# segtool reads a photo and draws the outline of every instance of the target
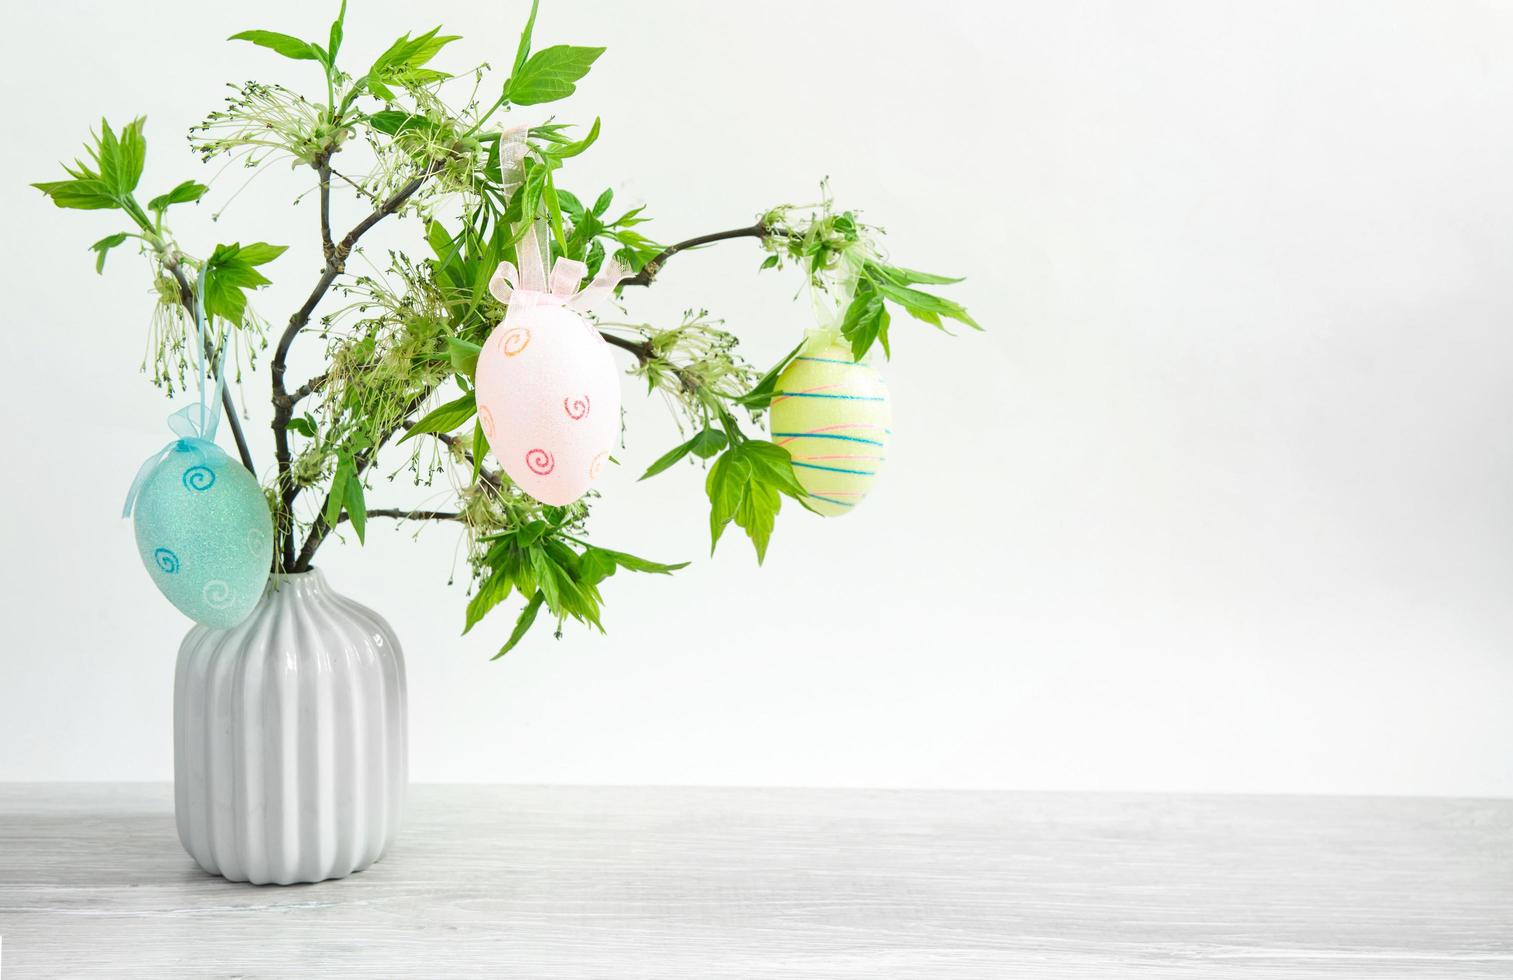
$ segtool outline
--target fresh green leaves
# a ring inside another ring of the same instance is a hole
[[[208,316],[218,316],[233,324],[242,324],[247,304],[245,290],[258,288],[271,282],[255,268],[275,260],[288,246],[277,246],[262,242],[255,242],[244,246],[238,243],[217,245],[205,266],[204,273],[207,277],[205,292],[205,311]]]
[[[150,200],[147,207],[152,212],[160,214],[173,204],[190,203],[198,200],[209,190],[208,186],[192,180],[187,180],[178,185],[168,192]]]
[[[305,60],[319,62],[325,69],[329,78],[335,68],[335,60],[343,40],[346,9],[346,0],[342,0],[337,16],[330,26],[327,46],[323,47],[317,42],[304,40],[284,33],[259,29],[242,31],[229,37],[228,40],[242,40],[273,51],[281,56],[294,60]]]
[[[403,442],[415,436],[427,433],[448,433],[458,428],[477,414],[476,395],[470,391],[458,398],[439,406],[417,421],[399,441]]]
[[[73,167],[63,166],[70,180],[36,183],[32,185],[48,195],[58,207],[91,210],[116,208],[135,212],[133,218],[141,214],[131,196],[142,175],[145,160],[144,116],[125,125],[118,135],[103,118],[100,131],[86,147],[92,162],[76,161]]]
[[[347,0],[341,0],[338,15],[329,28],[327,52],[327,57],[330,64],[334,64],[343,40],[344,32],[344,23],[347,5]]]
[[[343,454],[339,460],[328,497],[323,518],[328,525],[334,527],[339,520],[342,512],[346,512],[360,543],[365,543],[365,529],[367,513],[364,490],[354,459],[351,455]]]
[[[718,429],[706,426],[690,439],[671,450],[654,462],[639,479],[644,480],[663,472],[690,454],[707,459],[717,454],[728,445],[728,437]]]
[[[783,494],[801,501],[808,495],[794,474],[790,455],[786,449],[766,441],[740,439],[717,459],[706,479],[706,491],[711,503],[710,524],[712,554],[726,526],[733,521],[747,533],[754,545],[759,563],[763,563]]]
[[[882,253],[875,240],[879,230],[862,223],[854,211],[835,212],[826,189],[823,203],[806,208],[782,205],[762,215],[763,244],[771,253],[762,264],[762,270],[781,265],[785,257],[806,270],[814,287],[851,294],[840,323],[840,331],[850,346],[853,358],[859,361],[875,343],[882,345],[885,355],[891,355],[889,336],[890,319],[889,304],[944,331],[945,319],[952,319],[978,330],[982,329],[960,304],[913,287],[920,285],[949,285],[962,280],[892,265],[877,258]]]
[[[889,352],[887,331],[889,316],[885,309],[882,297],[869,279],[863,278],[858,281],[853,297],[844,314],[840,328],[843,337],[850,343],[853,359],[859,362],[875,341],[881,340],[885,353]]]
[[[544,604],[561,624],[568,617],[603,631],[601,616],[602,598],[597,585],[620,569],[641,573],[668,574],[687,564],[663,564],[618,551],[599,548],[565,535],[557,525],[543,518],[492,538],[481,564],[483,570],[477,590],[467,609],[464,633],[472,629],[486,614],[514,593],[529,597],[509,638],[494,659],[514,648],[530,629]],[[558,509],[548,508],[548,517]]]
[[[511,71],[512,76],[519,74],[526,63],[530,53],[530,47],[539,5],[539,0],[532,0],[531,8],[517,46],[517,50]]]
[[[90,250],[97,253],[96,268],[97,273],[102,273],[107,253],[111,249],[125,242],[128,236],[126,232],[120,232],[105,237],[90,246]]]
[[[772,367],[751,390],[736,400],[736,403],[752,411],[762,410],[769,407],[776,391],[777,382],[780,375],[802,351],[806,342],[800,342]]]
[[[952,319],[976,329],[982,329],[962,306],[954,301],[912,288],[912,284],[951,284],[962,280],[897,267],[874,261],[864,261],[860,269],[854,293],[842,319],[841,332],[851,347],[853,358],[859,361],[875,342],[881,343],[886,355],[890,355],[888,332],[890,317],[883,300],[893,303],[915,318],[944,330],[942,318]]]
[[[447,77],[445,73],[424,68],[426,64],[448,44],[459,39],[457,35],[441,35],[439,26],[414,37],[407,33],[399,38],[378,57],[355,88],[363,84],[377,97],[392,102],[397,97],[390,86],[406,82],[419,82],[432,81]]]
[[[545,593],[539,589],[523,608],[507,641],[491,659],[497,660],[518,645],[533,626],[539,612],[545,601]]]
[[[578,81],[586,75],[597,58],[604,53],[605,48],[556,45],[537,52],[517,69],[505,86],[504,95],[506,100],[516,105],[533,105],[557,101],[573,94]]]
[[[227,40],[243,40],[273,51],[287,58],[295,60],[308,60],[326,63],[325,51],[317,45],[286,34],[264,30],[246,30],[230,36]]]
[[[482,349],[481,345],[453,337],[448,339],[448,354],[450,362],[455,372],[470,379],[475,375],[478,359]]]

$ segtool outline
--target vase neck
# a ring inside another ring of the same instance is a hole
[[[295,573],[274,573],[270,575],[266,588],[265,597],[271,597],[276,594],[282,597],[297,599],[313,598],[331,594],[330,588],[322,572],[318,569],[313,568],[307,571]]]

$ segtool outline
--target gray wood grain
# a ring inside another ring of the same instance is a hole
[[[0,785],[0,916],[4,977],[517,977],[521,978],[1172,977],[1513,978],[1513,801],[635,788],[413,787],[405,831],[382,863],[348,880],[282,888],[231,884],[200,872],[177,845],[168,786]]]

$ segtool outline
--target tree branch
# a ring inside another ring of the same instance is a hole
[[[601,337],[609,344],[634,354],[643,364],[651,358],[652,352],[648,341],[635,341],[604,331],[600,331]]]
[[[647,262],[636,276],[621,281],[621,286],[650,286],[663,265],[671,258],[682,251],[722,241],[748,237],[765,238],[772,234],[772,229],[763,221],[759,221],[748,227],[702,235],[671,245]]]
[[[331,175],[330,156],[334,149],[329,149],[321,152],[316,159],[316,166],[319,176],[319,191],[321,234],[323,255],[327,263],[331,263],[335,250],[331,232],[330,211],[330,199]]]
[[[429,510],[409,510],[386,508],[380,509],[371,509],[366,512],[367,517],[380,517],[405,520],[464,521],[464,515],[459,512],[449,512]],[[338,520],[338,524],[350,520],[350,515],[343,511]]]
[[[294,531],[293,506],[301,489],[291,479],[292,457],[287,430],[295,401],[286,390],[284,380],[289,349],[337,277],[344,271],[346,259],[363,235],[381,220],[399,210],[446,162],[439,157],[429,161],[423,170],[398,190],[349,231],[340,242],[330,246],[322,273],[303,305],[292,315],[277,345],[271,367],[274,416],[272,423],[277,469],[276,485],[279,505],[275,514],[275,532],[281,544],[279,551],[285,570],[305,563],[302,555],[297,559],[294,550]],[[329,243],[329,160],[322,159],[319,168],[321,173],[323,246]]]

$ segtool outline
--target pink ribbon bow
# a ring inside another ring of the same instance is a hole
[[[587,265],[581,261],[559,258],[552,265],[548,275],[543,249],[537,235],[536,225],[532,222],[517,246],[518,270],[514,262],[501,262],[490,281],[489,291],[508,307],[503,324],[510,324],[527,311],[538,306],[563,306],[582,311],[609,296],[621,281],[632,276],[627,267],[617,260],[609,260],[592,282],[580,289],[579,285],[587,273]]]
[[[614,288],[632,274],[618,259],[607,262],[593,281],[580,290],[579,285],[587,273],[586,263],[561,257],[547,270],[550,253],[540,238],[540,222],[531,220],[516,248],[519,265],[506,261],[499,264],[489,283],[490,292],[508,307],[503,325],[511,325],[526,312],[538,306],[560,306],[573,308],[580,312],[612,294]],[[500,152],[506,187],[513,191],[524,180],[524,160],[529,151],[528,126],[522,125],[501,134]]]

